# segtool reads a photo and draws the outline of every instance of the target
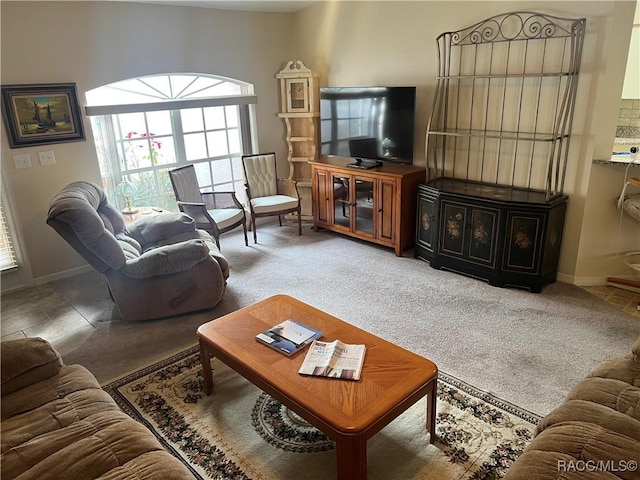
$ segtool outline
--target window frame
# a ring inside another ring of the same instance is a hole
[[[130,83],[137,80],[142,82],[153,77],[193,76],[192,83],[205,78],[213,86],[224,84],[233,85],[242,94],[200,97],[207,89],[195,89],[184,98],[164,98],[153,91],[149,94],[140,94],[140,98],[149,97],[153,100],[122,104],[86,105],[85,112],[91,119],[104,187],[109,198],[120,207],[124,208],[124,199],[115,191],[123,178],[141,180],[147,192],[154,191],[153,195],[137,195],[137,206],[155,205],[172,210],[177,210],[168,176],[156,173],[184,165],[193,164],[199,171],[198,165],[208,164],[208,175],[198,175],[202,191],[235,191],[240,201],[245,202],[241,164],[241,155],[255,151],[254,147],[257,143],[255,105],[258,99],[253,93],[253,85],[226,77],[204,74],[162,74],[121,81]],[[145,129],[141,136],[148,141],[156,136],[148,130],[147,113],[169,111],[171,130],[169,134],[157,135],[158,141],[170,137],[173,141],[173,162],[154,164],[154,155],[160,151],[152,149],[153,143],[147,143],[146,158],[152,157],[150,165],[134,168],[128,168],[122,135],[123,131],[118,131],[118,115],[133,113],[143,113]],[[185,132],[180,118],[182,109],[199,109],[204,119],[205,109],[210,107],[224,107],[225,126],[220,129],[207,129],[206,124],[201,132],[206,136],[214,130],[228,132],[234,128],[238,128],[239,142],[239,151],[209,156],[211,152],[207,147],[206,157],[188,160],[185,142]],[[227,159],[230,163],[224,167],[226,172],[230,172],[230,181],[215,182],[215,163],[220,167]],[[231,128],[226,121],[227,109],[234,106],[237,110],[237,126]],[[101,88],[118,89],[119,81],[87,92],[88,99]],[[153,177],[148,176],[148,172],[153,172]],[[178,94],[185,94],[186,88]]]

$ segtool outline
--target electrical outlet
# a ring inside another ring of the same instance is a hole
[[[39,160],[40,158],[40,164],[44,166],[45,165],[53,165],[56,163],[54,154],[53,150],[47,150],[49,151],[44,151],[38,152]]]
[[[16,169],[32,168],[31,167],[30,154],[15,154],[17,155],[13,155],[14,164]]]

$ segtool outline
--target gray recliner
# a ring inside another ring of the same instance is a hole
[[[185,214],[168,212],[140,219],[126,226],[121,213],[109,203],[102,188],[89,182],[74,182],[62,189],[51,201],[47,221],[90,265],[105,276],[112,296],[124,320],[143,320],[170,316],[214,307],[222,299],[229,273],[228,263],[207,232],[196,229],[194,220]]]

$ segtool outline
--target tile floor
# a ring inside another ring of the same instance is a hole
[[[640,300],[640,293],[608,286],[596,286],[592,287],[583,287],[585,290],[609,303],[618,307],[627,313],[640,319],[640,311],[638,307]]]
[[[119,321],[119,316],[117,310],[109,297],[105,281],[102,276],[92,271],[66,279],[4,295],[1,299],[1,316],[0,327],[2,340],[39,336],[49,340],[62,355],[72,351],[92,334],[100,321]],[[640,311],[636,308],[640,298],[640,294],[612,287],[600,286],[598,287],[585,287],[586,290],[611,304],[640,319]]]
[[[92,271],[66,279],[3,295],[0,300],[1,306],[0,319],[1,340],[39,336],[50,341],[62,355],[73,350],[93,333],[98,322],[118,320],[119,314],[109,296],[105,280],[97,273]]]

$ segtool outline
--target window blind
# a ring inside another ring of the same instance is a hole
[[[19,268],[18,265],[15,253],[4,210],[3,202],[0,200],[0,271],[5,271]]]

